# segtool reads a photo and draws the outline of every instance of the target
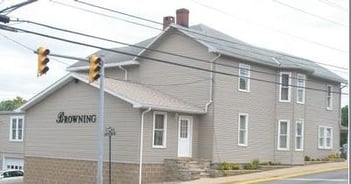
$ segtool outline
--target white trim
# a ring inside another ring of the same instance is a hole
[[[126,61],[119,62],[113,63],[108,63],[103,66],[106,68],[117,67],[121,66],[132,65],[136,65],[141,64],[137,61],[133,60],[128,60]],[[78,71],[85,70],[89,69],[88,63],[86,66],[80,66],[68,68],[67,67],[66,71],[73,72]]]
[[[328,110],[332,110],[333,108],[333,95],[332,90],[333,92],[333,86],[331,85],[327,85],[327,94],[326,101],[327,99],[326,104],[326,109]],[[328,95],[329,93],[329,86],[330,88],[330,106],[328,106],[329,100],[328,101],[329,97]]]
[[[248,118],[249,118],[247,113],[239,113],[238,120],[238,145],[240,146],[247,147],[248,145]],[[244,144],[240,144],[240,119],[241,116],[245,116],[245,127],[246,127],[245,131]]]
[[[306,76],[305,74],[297,73],[296,82],[296,103],[300,104],[304,104],[305,102],[305,95],[306,89],[305,91],[306,83]],[[303,92],[302,93],[303,97],[302,95],[302,101],[299,101],[299,92],[298,94],[299,89],[302,89]],[[299,86],[299,79],[302,79],[303,81],[303,82],[302,86]]]
[[[154,110],[153,117],[153,121],[152,138],[152,148],[167,148],[167,112],[155,111]],[[155,118],[156,120],[155,116],[158,115],[164,115],[164,123],[163,138],[162,143],[164,144],[160,145],[154,145],[154,140],[155,136],[154,131],[155,133]]]
[[[277,144],[278,142],[277,146],[277,150],[284,151],[288,151],[290,148],[290,121],[288,120],[279,120],[278,123],[278,135],[277,140],[278,138]],[[281,133],[280,130],[281,122],[286,122],[287,124],[287,136],[286,134],[287,140],[287,145],[286,143],[287,148],[281,148],[280,145],[280,137]]]
[[[295,151],[303,151],[304,149],[304,121],[302,120],[298,120],[296,121],[295,122]],[[299,150],[297,147],[297,136],[298,138],[297,129],[297,124],[301,124],[301,129],[302,127],[301,134],[301,147]]]
[[[280,80],[279,95],[279,101],[282,102],[290,102],[291,100],[291,72],[280,72]],[[285,74],[289,75],[288,82],[288,98],[287,100],[283,100],[281,99],[282,97],[282,75],[283,75]]]
[[[24,116],[11,116],[10,119],[9,136],[9,141],[14,142],[23,142],[24,138]],[[22,134],[21,139],[18,139],[18,120],[21,119],[22,119]],[[12,127],[13,127],[12,123],[13,125],[13,119],[16,119],[16,138],[14,139],[12,138],[13,134],[12,135],[13,130]]]
[[[327,126],[318,126],[318,149],[329,150],[331,150],[333,147],[333,127]],[[330,142],[330,146],[328,147],[326,143],[327,138],[326,135],[327,129],[331,129]],[[324,143],[321,147],[320,142],[321,134],[320,129],[323,128],[323,143]]]
[[[241,64],[239,64],[238,73],[238,90],[244,92],[250,92],[250,65],[246,64],[239,63]],[[241,78],[246,79],[246,81],[247,89],[241,89],[240,86],[240,80]],[[241,77],[240,70],[243,69],[247,69],[248,71],[248,76],[246,77]]]

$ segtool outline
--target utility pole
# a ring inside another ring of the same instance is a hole
[[[104,145],[104,60],[102,57],[100,63],[101,67],[100,86],[100,91],[99,108],[99,112],[98,117],[99,115],[98,128],[98,140],[97,144],[98,151],[97,175],[97,184],[103,184],[103,165]]]

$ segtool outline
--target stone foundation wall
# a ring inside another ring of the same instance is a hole
[[[25,157],[25,171],[24,184],[92,184],[96,184],[96,169],[97,163],[94,161],[74,160],[66,159],[42,158],[38,157]],[[134,184],[138,183],[139,164],[121,163],[112,163],[111,170],[111,179],[113,184]],[[143,164],[143,183],[153,183],[165,181],[164,164]],[[108,183],[108,162],[104,162],[104,183]]]

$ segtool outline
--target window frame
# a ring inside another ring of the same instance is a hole
[[[24,138],[24,116],[11,116],[10,119],[9,136],[9,141],[16,142],[23,142]],[[18,125],[19,123],[19,119],[22,119],[22,126],[21,130],[22,136],[21,134],[21,139],[17,138],[19,137],[19,130],[20,130]],[[16,119],[16,127],[15,132],[16,130],[16,135],[14,136],[16,136],[13,140],[13,122],[14,124],[13,120]]]
[[[279,95],[279,101],[282,102],[290,102],[291,100],[291,72],[280,72],[280,80]],[[282,86],[283,82],[282,84],[283,75],[288,75],[288,84],[287,88],[288,90],[288,98],[287,100],[283,100],[282,97],[282,92],[283,84]]]
[[[241,63],[239,64],[238,73],[238,90],[244,92],[250,92],[250,65],[245,64]],[[247,85],[247,89],[242,89],[240,88],[241,80],[242,79],[243,79],[247,82],[246,87]],[[248,75],[246,76],[241,75],[241,69],[245,69],[248,70]]]
[[[318,149],[329,150],[333,149],[333,127],[327,126],[318,126]],[[328,148],[327,143],[327,129],[330,129],[331,131],[329,139],[330,137],[330,145]],[[324,144],[322,146],[320,145],[321,133],[321,128],[323,128],[323,142]]]
[[[238,120],[238,145],[240,146],[247,147],[248,145],[248,118],[249,118],[247,113],[239,113]],[[241,129],[241,124],[240,119],[241,121],[240,117],[243,116],[245,117],[245,128],[247,129],[244,129],[245,136],[244,139],[244,144],[241,144],[240,141],[240,134],[243,129]]]
[[[306,83],[306,75],[301,73],[298,73],[296,77],[296,102],[299,104],[304,104],[305,102],[305,93],[306,89],[305,91]],[[299,101],[299,90],[302,90],[302,101]],[[302,79],[302,82],[303,80],[301,87],[299,84],[299,80]]]
[[[326,109],[328,110],[332,110],[333,106],[333,92],[332,94],[333,86],[331,85],[327,85],[327,89],[326,104]],[[330,92],[329,90],[330,87]],[[329,95],[330,93],[330,97]]]
[[[295,123],[295,151],[303,151],[304,149],[304,121],[302,120],[297,120]],[[301,141],[300,146],[301,144],[301,148],[297,148],[297,138],[301,138],[300,141]],[[298,124],[301,124],[301,135],[298,135],[298,130],[297,132]]]
[[[152,140],[152,148],[167,148],[167,112],[154,111],[153,116],[153,123]],[[162,145],[156,145],[154,144],[155,138],[155,131],[156,115],[163,115],[164,117],[164,125],[163,130]]]
[[[278,138],[277,145],[277,150],[282,151],[289,151],[290,149],[290,121],[288,120],[279,120],[278,123],[278,135],[277,140]],[[281,128],[280,130],[281,124],[282,122],[286,122],[287,124],[287,130],[286,139],[287,143],[286,144],[286,148],[281,148],[280,145],[281,139],[280,141],[281,133]]]

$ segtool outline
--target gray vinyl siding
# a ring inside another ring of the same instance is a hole
[[[62,87],[31,108],[26,113],[26,133],[25,156],[31,156],[91,160],[96,160],[97,136],[97,123],[85,124],[56,124],[57,112],[64,112],[68,115],[77,114],[77,115],[88,114],[98,114],[98,98],[99,90],[82,82],[77,83],[73,81]],[[138,132],[140,129],[140,109],[133,109],[131,105],[117,98],[105,93],[105,127],[111,126],[116,129],[117,136],[112,136],[112,160],[116,162],[134,162],[138,161]],[[104,158],[108,160],[108,138],[105,137],[105,154]]]
[[[143,163],[163,163],[164,159],[173,159],[178,158],[178,120],[179,116],[184,115],[193,117],[193,123],[192,146],[192,158],[198,158],[199,151],[198,150],[198,141],[199,143],[198,128],[199,124],[198,117],[186,114],[180,114],[172,112],[167,112],[167,133],[166,148],[153,148],[152,143],[153,137],[153,117],[154,111],[149,111],[145,116],[144,132]],[[162,112],[161,110],[156,112]]]
[[[229,162],[249,162],[256,158],[262,161],[267,161],[272,160],[274,151],[274,134],[272,133],[274,129],[274,123],[275,95],[275,84],[271,83],[263,82],[251,79],[250,82],[250,92],[242,92],[238,90],[238,77],[215,74],[214,111],[214,148],[213,158],[214,162],[226,161]],[[248,113],[248,146],[244,147],[238,145],[238,121],[239,113]],[[221,58],[218,62],[236,67],[232,68],[216,65],[216,70],[238,75],[238,68],[239,63],[249,64],[242,61],[226,58]],[[251,71],[250,77],[270,81],[274,81],[276,76]],[[272,69],[250,64],[251,70],[257,70],[272,73],[276,72]]]
[[[325,91],[321,91],[307,90],[306,107],[306,112],[307,110],[305,121],[305,155],[309,156],[312,158],[323,158],[327,157],[330,153],[337,153],[339,148],[339,136],[340,132],[339,128],[340,118],[340,94],[333,93],[333,110],[326,110],[327,92]],[[318,126],[328,126],[333,128],[333,145],[332,149],[318,149]],[[309,87],[323,90],[327,90],[327,85],[333,85],[333,91],[337,91],[340,92],[340,86],[336,83],[332,83],[313,78],[313,82],[307,81]]]
[[[198,146],[199,152],[199,158],[212,160],[214,147],[214,133],[213,114],[213,102],[209,107],[208,112],[207,114],[200,116],[199,123],[199,142]]]
[[[19,142],[15,141],[10,141],[10,121],[12,116],[23,116],[24,118],[24,114],[14,113],[10,113],[6,114],[0,114],[0,155],[1,153],[6,154],[16,154],[23,155],[24,151],[24,141]],[[24,130],[24,134],[26,133]],[[2,158],[1,156],[0,159]]]
[[[140,59],[139,77],[140,82],[145,84],[153,88],[189,102],[200,107],[204,108],[209,99],[210,73],[194,69],[162,63],[150,60]],[[183,36],[178,32],[174,33],[168,34],[166,36],[161,38],[153,45],[153,49],[169,52],[201,59],[209,61],[217,56],[216,55],[209,53],[207,49],[195,41]],[[145,55],[149,57],[168,61],[174,63],[178,63],[206,69],[210,68],[210,64],[199,61],[193,60],[156,52],[146,52]]]

